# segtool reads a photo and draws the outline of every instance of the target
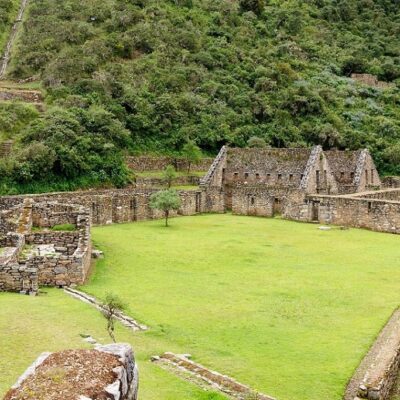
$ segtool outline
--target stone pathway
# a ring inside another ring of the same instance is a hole
[[[104,308],[101,302],[96,298],[85,293],[69,287],[65,287],[64,292],[73,297],[90,305],[94,307],[100,311],[104,311]],[[132,318],[121,312],[120,312],[114,317],[126,327],[134,331],[139,331],[148,330],[147,326],[140,324]]]
[[[258,392],[247,386],[236,381],[232,378],[211,370],[201,365],[190,360],[190,355],[178,355],[170,352],[166,352],[160,356],[152,356],[151,361],[170,371],[180,377],[205,389],[212,389],[217,390],[228,396],[228,398],[240,400],[275,400],[274,398]]]
[[[22,0],[17,18],[11,30],[10,36],[8,41],[2,58],[2,62],[0,68],[0,80],[4,78],[9,62],[11,58],[11,52],[15,42],[20,26],[21,26],[25,10],[29,0]]]

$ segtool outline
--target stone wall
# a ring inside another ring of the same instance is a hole
[[[88,400],[104,398],[104,399],[137,400],[139,383],[138,367],[131,346],[124,343],[117,343],[108,345],[97,345],[94,350],[68,350],[56,353],[43,353],[25,372],[18,380],[16,384],[5,395],[4,400],[25,400],[27,392],[31,398],[61,398],[59,392],[67,389],[70,396],[74,394],[76,399]],[[61,374],[62,378],[56,380],[52,379],[55,370],[59,371],[68,368],[68,374]]]
[[[113,223],[129,222],[159,218],[163,215],[160,212],[153,210],[149,207],[150,195],[158,190],[152,189],[139,189],[131,188],[131,189],[88,191],[74,192],[52,193],[33,195],[7,196],[0,197],[0,210],[6,210],[15,205],[22,204],[25,199],[33,199],[35,203],[50,203],[58,202],[65,205],[81,205],[87,207],[90,211],[93,223],[101,225]],[[193,215],[199,212],[207,212],[205,195],[200,191],[179,191],[182,205],[178,212],[171,213],[173,215]],[[205,199],[199,202],[198,198]],[[196,206],[201,203],[200,207]]]
[[[149,156],[143,155],[141,156],[130,156],[126,158],[127,166],[134,171],[138,172],[151,171],[160,171],[165,169],[169,165],[173,165],[177,171],[188,171],[188,163],[185,159],[162,156],[161,157],[153,156]],[[213,158],[202,158],[201,160],[191,165],[190,168],[191,171],[198,171],[200,172],[208,170],[213,161]]]
[[[322,223],[326,223],[370,229],[375,231],[395,233],[400,233],[400,201],[394,201],[369,198],[338,196],[308,196],[306,205],[308,211],[295,219],[308,221],[317,220]]]
[[[238,183],[249,184],[262,184],[274,186],[281,186],[287,188],[294,188],[299,187],[308,161],[312,150],[308,148],[302,149],[248,149],[228,148],[227,155],[226,169],[224,179],[225,184],[234,184]]]
[[[24,199],[20,206],[14,206],[13,211],[15,215],[18,209],[21,216],[17,217],[18,223],[14,225],[15,232],[0,238],[0,245],[4,247],[0,259],[0,290],[34,292],[38,291],[38,285],[53,285],[62,286],[83,283],[90,268],[91,256],[90,223],[90,213],[85,207],[77,205],[65,205],[52,202],[31,204]],[[73,223],[75,227],[75,231],[53,231],[47,230],[57,224]],[[32,231],[32,225],[39,229]],[[25,219],[30,222],[25,224]]]
[[[382,184],[384,188],[400,188],[400,177],[398,176],[387,176],[382,179]]]
[[[391,396],[391,392],[400,371],[400,311],[398,308],[392,315],[377,337],[370,349],[363,359],[350,380],[345,391],[344,400],[359,400],[363,399],[374,400],[388,400]]]
[[[134,185],[137,189],[142,188],[150,188],[150,189],[159,187],[160,188],[166,187],[166,183],[163,178],[143,177],[136,177]],[[194,186],[198,186],[200,182],[200,177],[192,175],[187,176],[179,176],[174,178],[171,185],[178,186],[183,186],[187,185]]]

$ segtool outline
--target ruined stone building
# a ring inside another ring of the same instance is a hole
[[[82,206],[67,205],[54,202],[40,203],[35,203],[27,197],[24,202],[0,213],[0,291],[5,290],[18,291],[26,293],[35,293],[40,285],[62,286],[83,283],[90,266],[91,253],[90,230],[90,212]],[[51,229],[59,225],[61,230]],[[63,224],[69,230],[62,230]]]
[[[323,151],[321,147],[290,149],[255,148],[247,149],[229,148],[224,146],[212,163],[208,171],[201,180],[197,190],[180,190],[181,208],[172,215],[191,215],[210,212],[222,213],[230,210],[235,214],[271,217],[278,215],[287,219],[360,227],[383,232],[400,233],[400,189],[397,180],[387,181],[388,186],[384,188],[371,156],[367,150],[349,151]],[[61,286],[84,283],[90,264],[90,225],[129,222],[161,218],[162,213],[149,207],[150,195],[160,189],[138,186],[124,189],[100,190],[0,197],[0,290],[33,291],[40,285],[54,285]],[[75,228],[71,231],[59,231],[52,228],[60,224],[70,224]],[[152,169],[153,159],[143,160],[143,155],[140,162]],[[160,168],[158,159],[154,168]]]
[[[201,182],[202,187],[211,190],[219,189],[224,195],[224,209],[231,209],[234,213],[250,215],[271,216],[279,214],[297,219],[296,214],[296,205],[305,204],[305,195],[340,195],[381,189],[381,181],[372,158],[367,150],[351,151],[323,151],[319,145],[312,148],[292,148],[288,149],[258,148],[222,148],[208,174]]]

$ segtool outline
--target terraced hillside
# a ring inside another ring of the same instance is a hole
[[[8,72],[9,78],[35,80],[46,89],[48,110],[15,131],[21,145],[15,156],[17,162],[0,165],[3,192],[20,191],[28,185],[31,190],[62,188],[73,185],[103,184],[124,185],[128,179],[123,163],[122,151],[143,152],[180,153],[187,141],[193,141],[209,154],[215,153],[221,144],[229,143],[244,147],[252,136],[260,137],[269,145],[278,147],[322,144],[324,148],[369,148],[383,173],[400,173],[400,111],[400,18],[397,0],[306,0],[269,1],[261,0],[161,0],[94,0],[82,2],[78,0],[37,0],[31,3]]]

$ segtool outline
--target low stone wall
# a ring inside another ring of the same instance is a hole
[[[70,397],[73,393],[76,399],[89,400],[102,398],[106,399],[134,400],[138,399],[138,369],[131,346],[123,343],[106,345],[97,345],[94,350],[68,350],[56,353],[43,353],[26,371],[4,397],[4,400],[24,400],[27,392],[33,398],[38,399],[44,397],[57,400],[64,398],[62,392],[67,390]],[[52,379],[55,371],[63,371],[62,378],[56,380]]]
[[[298,220],[317,220],[322,223],[341,225],[370,229],[376,231],[394,233],[400,233],[400,202],[386,200],[339,196],[308,196],[306,205],[307,209],[307,219],[299,216]],[[317,216],[313,219],[313,214]]]
[[[199,381],[205,382],[213,388],[222,392],[232,398],[240,400],[250,399],[265,400],[275,400],[273,397],[260,393],[243,384],[238,382],[232,378],[209,369],[199,364],[192,361],[183,355],[178,355],[170,352],[166,352],[160,356],[156,356],[152,357],[152,361],[158,363],[164,363],[177,369],[180,373],[183,372],[190,374]]]
[[[389,320],[382,330],[350,380],[346,389],[344,400],[358,400],[362,399],[375,400],[388,400],[394,384],[399,373],[400,363],[400,311],[399,309],[394,312]]]
[[[383,187],[388,188],[400,188],[400,177],[398,176],[389,176],[382,178],[382,181]]]
[[[63,207],[79,205],[86,207],[90,210],[93,224],[103,225],[113,223],[130,222],[151,219],[156,219],[162,217],[162,213],[151,209],[149,205],[151,194],[159,190],[151,189],[139,189],[131,188],[127,189],[52,193],[32,195],[4,196],[0,197],[0,210],[6,210],[16,205],[22,204],[25,199],[31,199],[36,203],[62,203]],[[206,208],[205,193],[200,191],[179,191],[182,205],[177,213],[172,213],[172,215],[193,215],[199,212],[204,212],[208,211]],[[46,222],[48,226],[60,223],[56,218],[57,213],[52,213],[52,219]],[[65,208],[59,215],[63,221],[72,212]],[[45,224],[46,216],[41,216],[41,225]],[[37,221],[34,217],[34,225],[37,225]]]
[[[141,156],[130,156],[125,159],[129,168],[137,172],[152,171],[158,171],[163,170],[169,165],[173,165],[177,171],[188,171],[188,162],[184,159],[180,158],[166,157],[167,156],[161,157],[143,155]],[[191,171],[207,171],[212,163],[214,158],[202,158],[201,160],[191,165],[190,168]]]
[[[152,189],[156,187],[166,187],[166,183],[163,178],[141,177],[135,177],[135,188],[147,188]],[[174,178],[171,185],[178,186],[182,186],[187,185],[194,186],[198,186],[200,182],[200,177],[191,175],[187,176],[182,176]]]

